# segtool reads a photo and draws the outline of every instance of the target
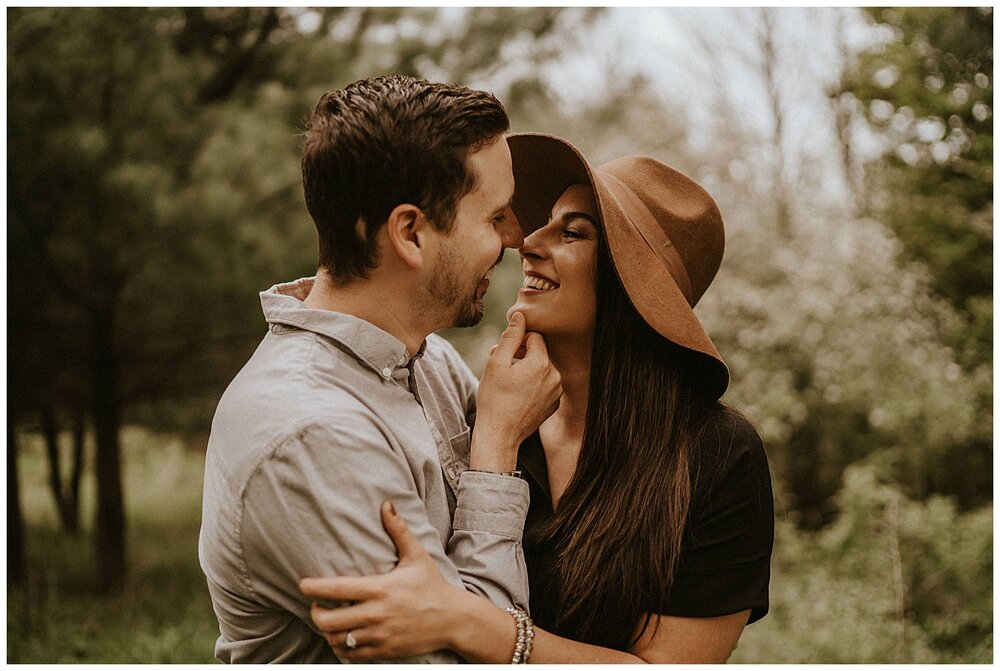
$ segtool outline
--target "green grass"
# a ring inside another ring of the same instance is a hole
[[[58,530],[54,505],[48,488],[44,454],[39,441],[29,439],[22,449],[20,468],[23,507],[27,521],[28,578],[20,589],[7,591],[7,662],[23,663],[213,663],[213,650],[218,631],[204,579],[197,562],[197,539],[199,526],[203,455],[177,441],[136,430],[123,431],[129,572],[123,595],[111,599],[97,594],[94,564],[94,549],[87,522],[93,518],[93,481],[84,480],[83,520],[85,528],[79,537],[70,537]]]

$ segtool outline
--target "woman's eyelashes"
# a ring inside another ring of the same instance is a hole
[[[599,237],[599,233],[597,229],[585,224],[581,226],[577,225],[569,225],[564,227],[561,234],[564,239],[579,240],[595,240]]]

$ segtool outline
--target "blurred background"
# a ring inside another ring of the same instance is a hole
[[[376,74],[404,73],[492,90],[505,102],[516,130],[545,131],[571,139],[595,164],[629,153],[651,154],[698,179],[716,197],[727,223],[727,250],[719,275],[697,309],[734,375],[726,400],[756,424],[768,449],[775,485],[777,524],[770,615],[747,629],[733,659],[740,662],[988,662],[992,661],[993,21],[991,8],[850,9],[353,8],[53,9],[7,9],[7,662],[210,662],[217,628],[196,556],[204,450],[215,402],[266,331],[256,293],[277,282],[313,274],[317,241],[302,199],[298,161],[303,120],[322,93]],[[478,373],[521,279],[517,255],[508,253],[488,295],[487,317],[479,328],[445,333]]]

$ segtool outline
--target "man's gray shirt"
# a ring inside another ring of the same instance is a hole
[[[213,421],[207,456],[199,555],[221,630],[215,654],[223,662],[337,662],[337,658],[310,621],[310,601],[298,591],[297,581],[306,576],[367,575],[390,571],[397,561],[396,549],[382,526],[379,511],[381,501],[390,499],[447,579],[500,605],[528,608],[528,585],[520,536],[528,504],[528,483],[514,477],[467,471],[477,381],[455,350],[443,339],[432,334],[412,359],[400,341],[366,321],[344,314],[308,308],[302,303],[313,283],[309,277],[260,293],[269,331],[253,356],[224,393]],[[408,661],[455,661],[454,654],[439,652]]]

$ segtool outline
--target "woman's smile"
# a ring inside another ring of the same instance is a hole
[[[515,302],[508,312],[508,316],[515,310],[523,311],[530,329],[547,336],[579,336],[593,331],[596,312],[595,281],[597,247],[600,234],[597,206],[592,189],[585,185],[575,184],[567,188],[552,208],[548,223],[527,236],[519,251],[525,276]]]
[[[547,291],[558,289],[560,285],[548,278],[536,273],[529,272],[525,276],[521,290],[526,295],[531,295]]]

